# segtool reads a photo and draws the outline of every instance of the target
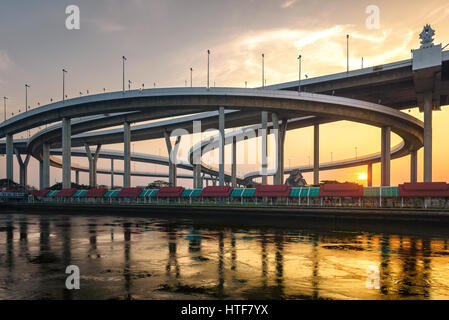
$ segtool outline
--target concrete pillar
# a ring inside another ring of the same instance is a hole
[[[131,138],[130,125],[127,121],[124,124],[124,169],[123,186],[128,189],[131,185],[131,177],[130,173],[131,169],[131,148],[130,144]]]
[[[42,190],[44,189],[43,184],[43,162],[41,159],[39,162],[39,189]]]
[[[89,167],[89,186],[91,187],[95,187],[94,183],[93,172],[94,168],[93,167],[93,158],[90,149],[89,145],[85,144],[86,155],[88,159]]]
[[[71,188],[71,120],[68,118],[63,118],[62,121],[62,181],[62,186],[64,189]]]
[[[279,165],[280,165],[279,172],[279,184],[284,184],[284,178],[285,150],[284,145],[285,147],[285,140],[287,129],[287,119],[283,119],[281,125],[280,124],[279,137],[280,156],[280,160]]]
[[[224,175],[225,153],[225,124],[224,107],[220,107],[219,110],[219,132],[220,136],[219,147],[219,184],[220,186],[224,186]]]
[[[205,179],[206,173],[203,173],[200,178],[200,183],[202,189],[205,183]]]
[[[417,172],[418,168],[417,161],[417,151],[415,150],[410,153],[410,182],[415,183],[417,182]]]
[[[423,106],[424,112],[424,182],[432,182],[432,107],[433,109],[432,100],[432,92],[428,92],[424,94],[424,108]]]
[[[94,167],[93,173],[93,177],[94,185],[96,188],[98,184],[97,179],[97,166],[98,162],[99,154],[101,150],[101,144],[99,145],[97,145],[96,151],[93,158],[93,169]]]
[[[280,184],[280,179],[279,174],[281,166],[280,164],[281,162],[281,154],[280,139],[279,118],[277,113],[272,113],[272,126],[275,131],[277,131],[276,148],[276,160],[275,165],[276,167],[276,171],[273,177],[273,184],[276,185]]]
[[[177,168],[175,163],[173,163],[172,168],[172,186],[177,186]]]
[[[20,166],[20,183],[22,186],[26,186],[27,184],[27,168],[29,160],[30,155],[27,155],[25,161],[24,160]]]
[[[390,186],[390,171],[391,149],[391,127],[387,126],[382,128],[381,149],[381,186]]]
[[[75,182],[78,186],[80,184],[79,179],[79,170],[76,170],[75,173]]]
[[[169,182],[172,186],[176,186],[177,184],[177,169],[176,165],[177,159],[177,154],[179,147],[181,136],[178,136],[176,140],[175,144],[173,147],[172,145],[168,131],[164,131],[164,135],[166,143],[168,153],[169,163]]]
[[[262,133],[262,146],[261,150],[262,166],[262,185],[266,185],[267,183],[267,132],[268,112],[263,112],[261,113]]]
[[[19,167],[19,171],[20,175],[19,182],[20,185],[25,186],[27,185],[27,167],[29,162],[30,156],[30,154],[27,154],[25,158],[25,160],[23,160],[19,152],[15,147],[14,150],[18,161]]]
[[[201,164],[197,164],[199,165],[196,165],[196,173],[197,183],[197,187],[198,189],[202,189],[203,187],[201,176]]]
[[[13,142],[13,136],[9,134],[6,134],[6,177],[7,179],[12,181],[14,180],[13,171],[13,155],[14,151]]]
[[[237,172],[237,150],[236,145],[237,145],[236,141],[236,137],[235,136],[231,139],[233,139],[232,146],[232,174],[231,172],[232,178],[232,187],[237,187],[237,178],[236,180]]]
[[[192,163],[193,165],[193,178],[194,188],[201,188],[200,184],[200,180],[201,180],[199,177],[201,173],[201,158],[202,154],[201,143],[201,138],[202,134],[201,123],[200,121],[193,121],[193,133],[197,133],[193,135],[193,145],[197,147],[194,148],[193,155]]]
[[[283,119],[279,125],[279,118],[277,113],[272,113],[272,117],[273,129],[277,130],[278,134],[277,139],[277,152],[276,161],[277,159],[276,165],[277,169],[275,174],[273,183],[277,185],[284,184],[284,150],[285,138],[287,126],[287,119]]]
[[[319,185],[320,180],[319,177],[319,160],[320,162],[319,155],[319,124],[314,124],[314,155],[313,160],[314,158],[313,171],[313,177],[314,185]]]
[[[111,159],[111,189],[113,188],[114,184],[114,159]]]
[[[367,186],[370,187],[372,186],[372,163],[368,163],[367,168]]]
[[[201,172],[201,165],[199,164],[194,164],[193,169],[193,184],[196,189],[202,188],[201,181],[201,176],[200,178]]]
[[[86,153],[88,158],[89,164],[89,185],[94,188],[97,187],[97,166],[99,154],[101,150],[101,145],[97,145],[97,147],[94,155],[91,153],[89,145],[85,144]]]
[[[164,131],[164,135],[167,149],[168,154],[169,166],[168,164],[169,170],[169,178],[168,180],[170,185],[173,186],[174,186],[173,178],[174,174],[173,162],[172,155],[172,147],[170,139],[170,137],[167,131]]]
[[[50,145],[45,143],[43,144],[42,155],[42,188],[40,189],[46,189],[50,187]]]
[[[24,186],[23,182],[25,174],[23,166],[23,161],[19,152],[15,147],[14,149],[14,153],[16,156],[19,167],[19,184],[23,186]]]

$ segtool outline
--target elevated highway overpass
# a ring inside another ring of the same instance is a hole
[[[449,103],[449,51],[442,52],[441,47],[432,45],[412,51],[412,59],[341,73],[279,84],[258,89],[214,88],[180,88],[137,90],[88,96],[58,102],[23,113],[0,124],[0,137],[6,137],[5,150],[7,157],[7,176],[12,177],[12,163],[14,148],[45,163],[45,167],[49,167],[48,155],[50,149],[62,149],[63,179],[67,185],[72,167],[70,163],[70,147],[75,147],[124,142],[125,184],[129,184],[130,170],[129,165],[131,159],[129,145],[130,141],[147,140],[166,137],[166,133],[176,128],[192,129],[192,121],[202,120],[202,128],[219,128],[223,135],[223,147],[229,139],[224,135],[225,116],[227,128],[255,126],[261,123],[260,114],[266,112],[272,128],[279,130],[281,138],[278,138],[280,167],[275,174],[279,183],[284,172],[282,148],[286,130],[307,126],[314,126],[314,158],[319,158],[319,124],[342,120],[356,121],[382,128],[382,149],[380,153],[359,159],[343,160],[333,164],[321,164],[315,161],[312,167],[301,170],[313,170],[315,183],[321,170],[365,164],[382,161],[382,185],[389,185],[389,162],[392,157],[411,155],[411,181],[417,181],[417,150],[424,145],[424,181],[431,181],[431,112]],[[224,167],[220,165],[218,169],[206,166],[202,163],[193,163],[193,154],[196,149],[203,150],[209,142],[204,142],[191,149],[192,156],[189,160],[192,167],[194,179],[199,179],[195,167],[204,173],[220,176],[220,184],[228,181],[229,175],[224,173]],[[62,123],[37,133],[26,143],[13,143],[12,135],[58,121]],[[424,123],[398,110],[418,107],[424,111]],[[391,130],[403,138],[403,143],[391,149],[389,140]],[[130,126],[130,124],[150,120],[164,119],[179,116],[147,125]],[[259,173],[250,173],[238,179],[247,180],[261,175]],[[220,154],[225,153],[219,142],[221,138],[213,142],[213,146],[220,149]],[[93,131],[122,124],[124,128]],[[306,119],[300,124],[293,119]],[[269,128],[263,123],[260,128]],[[169,167],[174,165],[168,160]],[[47,175],[44,167],[42,174]]]

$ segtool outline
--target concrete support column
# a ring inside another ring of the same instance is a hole
[[[29,162],[30,156],[30,154],[27,154],[25,158],[25,160],[23,160],[18,150],[14,148],[14,151],[18,160],[20,177],[19,180],[20,185],[25,186],[27,185],[27,167]]]
[[[198,189],[201,188],[202,188],[201,181],[201,164],[194,164],[193,169],[193,180],[194,188]]]
[[[206,173],[203,173],[200,177],[200,185],[202,189],[205,183],[205,179]]]
[[[203,187],[201,176],[201,164],[199,164],[195,166],[196,171],[197,187],[198,189],[202,189]]]
[[[44,189],[43,184],[43,162],[41,159],[39,162],[39,189],[42,190]]]
[[[114,159],[111,159],[111,190],[114,186]]]
[[[235,135],[232,139],[233,139],[232,146],[232,174],[231,172],[232,178],[232,187],[236,188],[237,186],[237,178],[236,180],[237,172],[237,150],[236,145],[237,147],[236,139]]]
[[[276,169],[275,173],[273,177],[273,184],[276,185],[280,184],[280,180],[279,175],[281,164],[281,158],[280,153],[281,155],[280,139],[279,118],[277,113],[272,113],[272,126],[276,133],[277,131],[276,148],[276,159],[275,163]]]
[[[99,154],[101,150],[101,145],[97,145],[97,147],[94,155],[91,153],[89,145],[85,144],[86,153],[88,158],[89,164],[89,185],[94,188],[97,187],[97,165]]]
[[[313,177],[314,185],[319,185],[320,180],[319,177],[319,160],[320,162],[319,155],[319,145],[320,147],[319,138],[319,124],[314,124],[314,155],[313,160],[314,158],[313,169]]]
[[[13,142],[13,136],[9,134],[6,134],[6,179],[13,181],[14,177],[13,176],[13,155],[14,151]]]
[[[268,116],[268,112],[263,112],[262,111],[261,116],[262,132],[261,130],[262,140],[261,156],[262,164],[262,185],[266,185],[267,183],[267,130]]]
[[[423,106],[424,112],[424,182],[432,182],[432,111],[433,107],[432,102],[432,92],[428,92],[424,94],[424,108]]]
[[[225,153],[225,122],[224,107],[220,107],[219,110],[219,133],[220,137],[219,144],[219,184],[220,186],[224,186],[224,175]]]
[[[131,185],[131,173],[130,175],[131,167],[131,144],[130,146],[131,138],[130,125],[127,121],[124,124],[124,169],[123,186],[128,189]]]
[[[277,185],[284,184],[284,146],[287,124],[287,119],[282,120],[281,124],[279,124],[279,117],[277,113],[272,113],[272,117],[273,129],[277,130],[278,135],[277,136],[277,148],[276,165],[277,169],[275,174],[273,183]]]
[[[391,151],[391,127],[387,126],[382,128],[381,149],[381,186],[390,186],[390,173]]]
[[[287,129],[287,119],[283,119],[281,125],[280,124],[279,137],[280,156],[280,160],[279,165],[280,165],[279,172],[279,184],[284,184],[284,168],[285,160],[284,162],[285,154],[285,147],[284,149],[285,144],[285,140]]]
[[[101,146],[103,145],[99,144],[101,145],[97,145],[97,146],[93,161],[94,165],[93,175],[94,179],[94,184],[96,188],[98,186],[97,177],[97,166],[98,162],[99,154],[101,150]]]
[[[71,120],[68,118],[63,118],[62,121],[62,181],[62,185],[64,189],[71,188]]]
[[[193,132],[197,134],[193,134],[193,144],[195,147],[193,151],[192,159],[193,171],[193,182],[194,188],[201,188],[200,183],[201,165],[202,155],[201,140],[202,135],[201,122],[199,121],[193,121]]]
[[[372,186],[372,163],[369,163],[367,166],[367,186],[370,187]]]
[[[169,163],[169,182],[172,186],[176,186],[177,184],[177,169],[176,165],[177,159],[177,154],[179,147],[181,136],[178,136],[176,140],[175,144],[173,147],[172,145],[168,131],[164,131],[164,135],[166,143],[168,153]]]
[[[410,153],[411,158],[409,159],[411,160],[410,165],[410,182],[415,183],[417,182],[417,171],[418,167],[417,162],[417,151],[415,150]]]
[[[27,168],[30,157],[30,155],[27,155],[25,159],[20,165],[20,183],[22,186],[26,186],[27,184]]]
[[[42,155],[42,185],[41,189],[46,189],[50,187],[50,145],[45,143],[43,144]]]
[[[167,149],[168,154],[169,166],[169,183],[171,186],[175,186],[174,181],[174,172],[175,170],[173,162],[172,153],[172,147],[170,139],[170,137],[167,131],[164,131],[164,135]]]
[[[86,155],[88,159],[89,167],[89,186],[91,187],[95,187],[94,182],[93,173],[94,169],[93,158],[90,149],[89,145],[85,144]]]

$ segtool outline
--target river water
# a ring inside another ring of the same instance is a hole
[[[449,234],[444,227],[372,226],[355,225],[348,226],[322,222],[318,223],[287,220],[282,222],[265,219],[218,221],[220,219],[194,220],[180,217],[171,219],[136,216],[91,216],[59,214],[30,214],[2,212],[0,216],[0,299],[449,299]],[[78,266],[80,271],[80,290],[67,290],[65,284],[67,276],[66,267],[70,265]]]

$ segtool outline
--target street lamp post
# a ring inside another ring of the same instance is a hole
[[[191,89],[193,85],[193,79],[192,72],[193,74],[193,69],[191,66],[190,71],[190,85]]]
[[[357,147],[355,147],[355,158],[357,161]]]
[[[62,69],[63,83],[63,91],[62,89],[63,99],[62,99],[64,102],[65,98],[65,73],[69,72],[65,69]]]
[[[349,35],[348,33],[346,37],[347,41],[347,73],[349,73]]]
[[[28,100],[27,89],[31,87],[27,84],[25,84],[25,112],[29,111],[28,110]],[[30,136],[30,130],[28,130],[28,139]]]
[[[209,70],[210,66],[210,50],[207,50],[208,58],[207,73],[207,87],[209,90],[210,86],[210,82],[209,84],[210,78],[210,68]]]
[[[123,79],[122,85],[123,83],[123,92],[125,92],[125,61],[127,61],[127,58],[124,56],[122,56],[122,68],[123,74],[122,72],[123,77],[122,81]]]
[[[28,108],[28,102],[27,93],[27,89],[31,87],[27,84],[25,84],[25,112],[27,112]]]
[[[265,84],[264,77],[265,79],[264,74],[264,53],[262,53],[262,88],[264,88]]]
[[[300,93],[300,89],[301,75],[301,62],[302,56],[300,55],[298,56],[299,66],[298,81],[298,93]]]
[[[3,97],[4,103],[4,121],[8,120],[7,119],[6,103],[6,100],[9,99],[5,96]]]

